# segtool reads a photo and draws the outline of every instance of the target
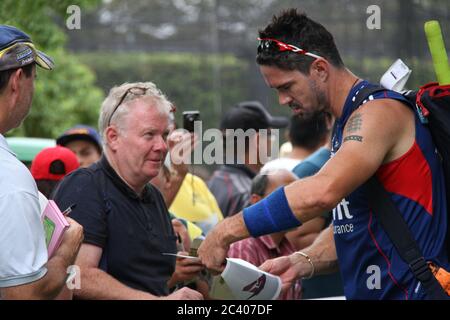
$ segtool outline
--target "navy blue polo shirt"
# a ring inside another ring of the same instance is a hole
[[[166,205],[160,191],[148,183],[141,196],[137,194],[117,175],[104,156],[100,161],[87,168],[81,168],[66,176],[55,191],[54,198],[59,207],[63,209],[73,204],[77,205],[69,216],[82,225],[84,229],[84,242],[101,247],[103,251],[99,267],[119,281],[132,288],[148,292],[157,296],[161,296],[169,294],[167,283],[175,269],[175,257],[165,255],[161,253],[176,253],[176,240]]]

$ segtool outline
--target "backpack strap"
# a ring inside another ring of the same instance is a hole
[[[377,217],[382,227],[390,239],[397,251],[400,257],[406,262],[416,278],[421,282],[427,293],[429,299],[436,300],[441,300],[449,298],[433,274],[424,258],[420,249],[417,243],[414,239],[410,231],[408,226],[397,208],[392,201],[389,195],[385,189],[374,175],[365,184],[366,189],[370,206]]]
[[[387,91],[388,90],[380,86],[368,86],[370,87],[365,87],[359,90],[355,96],[355,99],[352,103],[355,108],[353,109],[356,109],[366,100],[372,95],[376,93],[381,92]]]
[[[400,257],[407,263],[417,280],[419,280],[427,292],[428,299],[437,300],[445,300],[449,298],[431,271],[418,245],[410,231],[408,226],[400,212],[391,199],[388,193],[376,177],[374,175],[365,183],[369,204],[384,230],[390,239],[397,251]],[[353,105],[358,108],[371,94],[387,90],[381,87],[367,87],[360,90],[356,96]]]

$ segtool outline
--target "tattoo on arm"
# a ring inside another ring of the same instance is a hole
[[[362,136],[356,135],[349,135],[351,136],[346,136],[343,141],[343,142],[350,141],[355,141],[362,142],[363,138]]]
[[[362,121],[362,117],[361,113],[357,113],[353,115],[352,115],[350,119],[348,121],[346,125],[346,133],[353,133],[358,131],[361,129]]]

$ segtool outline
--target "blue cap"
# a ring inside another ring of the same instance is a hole
[[[34,63],[47,70],[53,69],[54,63],[51,57],[36,49],[30,37],[20,30],[14,27],[5,25],[0,25],[0,71],[3,71],[18,68]]]
[[[102,153],[102,145],[101,138],[98,132],[92,127],[85,125],[76,125],[76,126],[67,130],[60,136],[56,140],[57,145],[65,146],[69,143],[76,140],[83,140],[91,142],[97,147],[100,153]]]

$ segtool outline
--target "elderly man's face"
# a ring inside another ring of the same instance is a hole
[[[118,159],[121,163],[120,166],[126,167],[127,171],[131,173],[135,181],[140,181],[146,183],[151,179],[158,175],[168,150],[166,142],[168,133],[168,116],[160,113],[154,106],[151,106],[152,102],[145,99],[140,99],[133,102],[130,108],[130,112],[124,119],[125,125],[124,131],[119,133],[120,136],[118,142],[117,155]]]

